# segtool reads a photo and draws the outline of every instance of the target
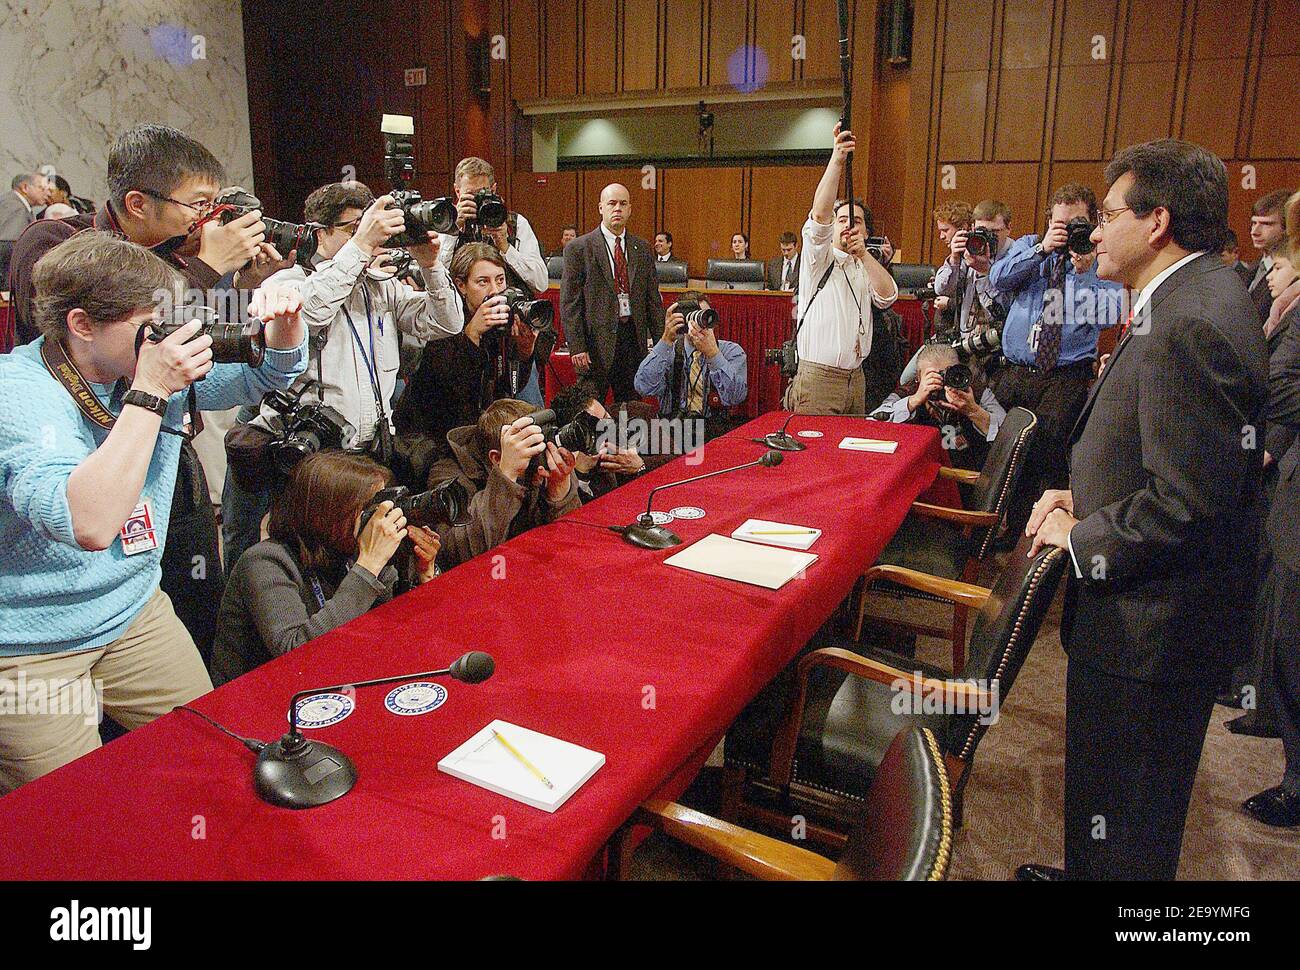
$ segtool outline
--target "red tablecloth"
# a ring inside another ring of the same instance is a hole
[[[778,366],[764,362],[764,351],[779,347],[793,332],[791,294],[753,291],[710,291],[706,294],[710,304],[720,315],[717,336],[738,343],[747,355],[748,398],[737,410],[745,417],[753,417],[779,407],[782,385]],[[919,302],[913,299],[899,299],[893,307],[903,316],[903,330],[913,351],[919,347],[924,337],[924,320]],[[573,367],[565,353],[559,353],[552,356],[552,367],[547,374],[545,392],[547,402],[561,388],[572,383],[575,378]],[[555,323],[562,340],[564,331],[559,308],[559,288],[553,284],[544,295],[555,305]],[[666,307],[679,297],[681,290],[663,290],[662,298]]]
[[[240,734],[271,740],[285,732],[287,698],[298,689],[438,667],[471,648],[493,653],[498,672],[481,686],[444,680],[450,695],[442,708],[424,716],[398,717],[384,710],[385,687],[360,690],[356,712],[340,723],[309,734],[341,747],[356,763],[360,778],[354,791],[327,806],[300,812],[261,803],[252,792],[252,753],[187,713],[172,713],[0,799],[0,879],[474,878],[503,872],[531,878],[579,878],[619,824],[725,728],[830,614],[898,527],[911,501],[932,482],[942,457],[933,429],[838,418],[797,419],[826,433],[775,469],[755,468],[661,493],[655,507],[700,506],[708,515],[673,526],[688,543],[712,532],[728,534],[752,515],[825,529],[807,576],[775,592],[663,566],[671,552],[635,550],[607,531],[575,523],[629,523],[657,484],[752,460],[762,452],[747,437],[776,429],[786,415],[774,412],[708,445],[701,465],[680,459],[549,526],[531,531],[204,697],[195,706]],[[606,753],[607,764],[554,815],[533,809],[437,772],[437,760],[497,717]],[[838,450],[843,434],[865,434],[901,442],[893,456]]]

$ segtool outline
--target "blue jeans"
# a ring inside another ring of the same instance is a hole
[[[238,485],[233,479],[231,472],[227,469],[222,492],[222,524],[223,556],[225,575],[229,577],[240,555],[260,540],[261,521],[270,509],[273,494],[270,490],[248,491]]]

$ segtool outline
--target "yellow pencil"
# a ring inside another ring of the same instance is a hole
[[[549,788],[554,789],[553,783],[543,774],[513,745],[498,732],[493,728],[493,734],[506,748],[515,757],[533,774],[544,784]]]
[[[813,534],[817,530],[807,529],[795,529],[791,530],[756,530],[750,533],[752,535],[792,535]]]

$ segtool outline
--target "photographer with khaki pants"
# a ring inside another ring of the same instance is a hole
[[[798,307],[800,323],[797,336],[798,370],[784,398],[784,408],[801,413],[860,414],[866,410],[864,376],[861,365],[870,352],[872,330],[871,305],[885,310],[898,298],[898,287],[886,268],[866,249],[867,208],[860,200],[835,200],[847,156],[855,149],[853,133],[841,130],[836,124],[834,150],[814,196],[813,205],[803,229],[804,246],[799,267]]]

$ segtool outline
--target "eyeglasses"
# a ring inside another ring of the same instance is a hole
[[[170,202],[184,207],[193,210],[200,216],[204,215],[213,208],[214,203],[211,201],[204,201],[192,204],[188,203],[169,197],[150,189],[137,189],[143,194],[159,201]]]
[[[1107,223],[1111,221],[1120,214],[1126,211],[1131,211],[1131,207],[1127,206],[1111,210],[1100,210],[1098,225],[1104,227]]]
[[[331,224],[330,228],[343,231],[349,237],[354,236],[361,220],[360,215],[356,218],[345,222]]]

